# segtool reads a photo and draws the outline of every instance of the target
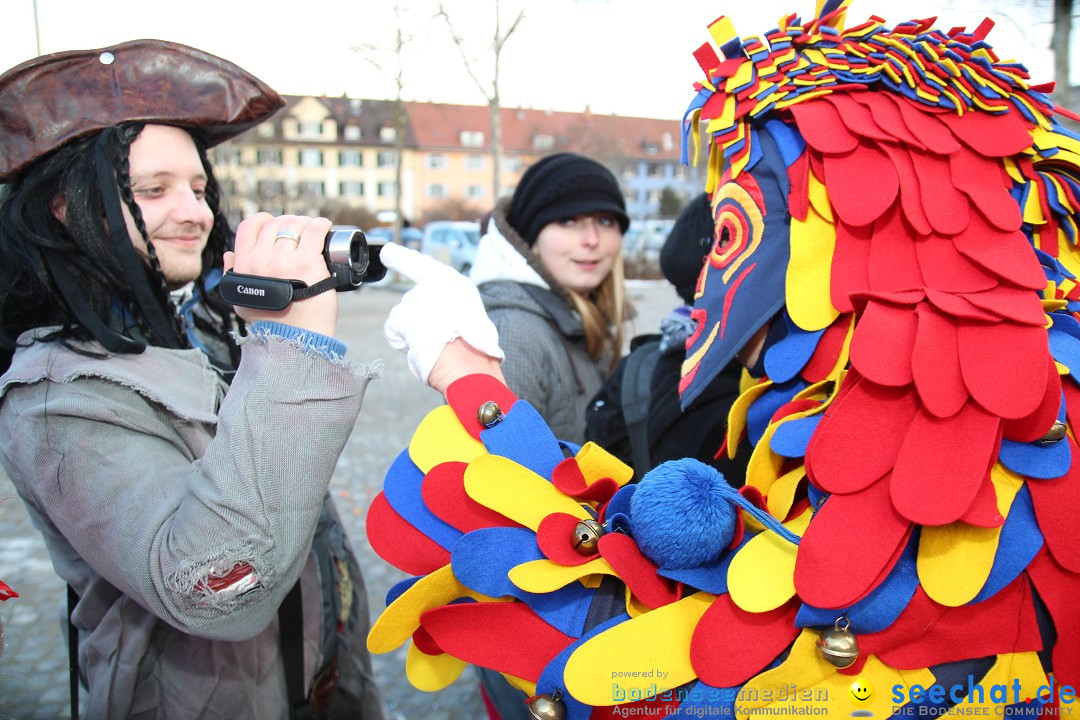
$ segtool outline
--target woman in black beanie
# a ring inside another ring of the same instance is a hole
[[[629,224],[624,198],[614,175],[600,163],[578,154],[560,153],[546,156],[527,169],[511,198],[502,200],[494,209],[488,231],[481,241],[470,276],[479,287],[489,316],[499,330],[500,345],[507,355],[502,367],[510,389],[537,409],[560,439],[575,443],[584,442],[585,406],[612,370],[621,352],[627,308],[621,250],[622,236]]]

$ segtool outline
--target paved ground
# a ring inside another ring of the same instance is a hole
[[[339,335],[350,345],[349,358],[358,362],[385,361],[382,377],[371,383],[360,418],[339,463],[331,489],[363,567],[373,616],[383,609],[386,590],[406,576],[379,559],[368,546],[364,526],[366,509],[380,488],[383,475],[398,452],[407,445],[413,429],[425,413],[440,403],[442,398],[410,376],[403,356],[389,348],[382,336],[382,324],[388,311],[400,299],[401,291],[392,287],[376,287],[342,295]],[[69,717],[66,639],[60,634],[59,623],[64,586],[54,574],[39,533],[33,528],[9,480],[0,471],[0,577],[20,593],[20,597],[0,603],[0,621],[4,630],[0,642],[0,720],[51,719]],[[391,720],[472,720],[485,717],[470,669],[453,685],[439,693],[424,693],[411,688],[404,675],[404,650],[374,658],[376,675],[384,691]],[[660,318],[679,300],[669,285],[651,282],[631,282],[631,297],[639,313],[634,325],[638,332],[653,332]]]

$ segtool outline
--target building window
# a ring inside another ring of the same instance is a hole
[[[364,186],[363,182],[357,181],[344,181],[339,183],[339,195],[347,197],[358,196],[362,196],[364,193]]]
[[[304,196],[320,198],[324,196],[325,192],[325,186],[323,181],[302,181],[298,183],[298,190],[300,195]]]
[[[533,137],[533,148],[535,151],[544,152],[550,151],[554,146],[555,138],[550,135],[537,135]]]
[[[468,155],[465,159],[465,169],[473,171],[479,171],[484,170],[484,157],[477,155]]]
[[[661,143],[664,151],[669,151],[673,150],[675,146],[674,142],[674,138],[670,132],[663,132]]]
[[[265,165],[282,165],[283,161],[281,149],[275,148],[259,148],[257,151],[257,163]]]
[[[377,155],[377,167],[394,167],[397,163],[397,153],[393,151],[380,151]]]
[[[427,156],[427,168],[440,169],[447,167],[447,159],[445,155],[440,153],[434,153]]]
[[[321,137],[323,132],[323,126],[321,122],[299,121],[297,127],[298,134],[302,137]]]
[[[387,197],[396,195],[396,183],[392,181],[384,181],[377,184],[377,195],[380,197]]]
[[[316,149],[306,148],[300,150],[299,159],[300,166],[307,167],[317,167],[323,165],[323,151]]]
[[[224,179],[219,179],[219,184],[221,187],[222,193],[226,195],[235,195],[237,192],[237,183],[235,179],[229,178]]]
[[[427,196],[431,198],[441,199],[447,197],[447,189],[445,185],[440,183],[436,183],[427,185]]]
[[[339,166],[354,167],[363,167],[363,156],[361,151],[355,150],[345,150],[338,153],[338,162]]]
[[[344,139],[348,141],[359,141],[361,138],[361,128],[357,125],[346,125],[343,132]]]
[[[395,142],[397,135],[396,128],[392,126],[385,126],[380,129],[379,135],[382,142]]]
[[[484,133],[479,131],[462,131],[459,136],[460,140],[460,144],[464,147],[483,147],[484,143]]]
[[[661,177],[664,175],[664,171],[663,164],[659,163],[649,163],[648,168],[648,175],[651,177]]]
[[[475,184],[467,186],[465,194],[466,198],[471,199],[482,199],[485,195],[485,190],[484,186]]]

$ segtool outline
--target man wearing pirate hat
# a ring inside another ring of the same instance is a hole
[[[273,90],[235,65],[190,47],[144,39],[100,50],[62,52],[25,62],[0,77],[0,265],[0,460],[46,540],[54,567],[71,588],[69,612],[88,717],[323,717],[383,717],[364,642],[369,623],[362,577],[326,488],[375,371],[344,361],[345,346],[335,338],[337,293],[324,293],[277,312],[230,308],[214,289],[223,270],[316,283],[330,275],[321,252],[330,220],[260,214],[240,224],[234,242],[205,150],[269,118],[284,102]]]

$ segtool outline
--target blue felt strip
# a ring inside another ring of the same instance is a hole
[[[543,419],[533,407],[520,398],[506,414],[503,420],[492,427],[481,431],[480,438],[488,451],[492,454],[507,458],[550,480],[555,466],[565,459],[559,443]]]
[[[462,533],[433,514],[424,503],[421,492],[421,486],[424,476],[423,472],[413,463],[406,450],[400,453],[386,474],[384,481],[384,492],[387,500],[393,509],[414,527],[446,550],[450,550]]]
[[[999,537],[998,548],[987,581],[971,603],[977,603],[991,597],[1015,580],[1027,567],[1044,544],[1044,537],[1038,526],[1029,490],[1026,484],[1016,495]]]
[[[795,378],[811,358],[825,330],[809,332],[797,326],[784,311],[782,315],[787,329],[787,334],[766,351],[765,360],[766,375],[776,383],[785,383]]]
[[[588,720],[592,713],[592,707],[581,702],[565,691],[566,684],[564,677],[566,664],[573,653],[590,639],[630,619],[629,615],[623,613],[596,626],[553,658],[545,667],[537,681],[536,688],[537,694],[551,694],[558,690],[562,692],[566,720]]]
[[[775,431],[770,442],[770,446],[773,452],[784,457],[793,458],[804,457],[810,439],[824,416],[817,414],[781,423]]]

